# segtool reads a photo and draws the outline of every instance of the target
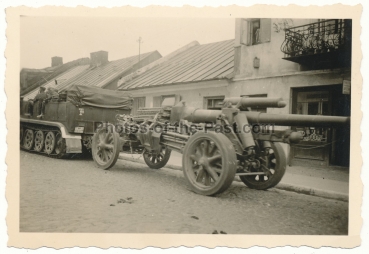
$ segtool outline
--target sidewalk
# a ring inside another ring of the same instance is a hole
[[[322,197],[344,201],[348,201],[349,193],[349,172],[348,168],[336,167],[316,168],[296,166],[288,167],[285,174],[280,183],[275,188],[283,190]],[[182,170],[182,156],[180,153],[172,151],[171,156],[165,168],[169,168],[178,170]],[[134,161],[140,163],[144,163],[143,159],[141,154],[133,154],[120,153],[119,159]],[[234,180],[241,181],[237,176]]]

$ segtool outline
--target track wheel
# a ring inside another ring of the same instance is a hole
[[[110,126],[106,127],[106,126],[99,129],[94,135],[92,141],[92,155],[95,162],[99,167],[104,169],[108,169],[115,165],[119,155],[120,151],[120,147],[119,134],[113,131],[113,127]]]
[[[41,152],[44,146],[44,142],[45,138],[44,133],[40,130],[39,130],[35,133],[34,144],[34,150],[38,152]]]
[[[70,154],[66,153],[66,142],[64,138],[62,138],[62,136],[60,132],[57,132],[55,136],[56,143],[55,144],[55,152],[56,156],[55,157],[59,159],[63,159],[68,158]]]
[[[271,143],[271,148],[267,148],[259,153],[256,158],[260,161],[261,166],[264,170],[260,168],[256,170],[250,170],[256,172],[262,172],[266,169],[267,172],[266,175],[260,175],[240,176],[241,181],[250,188],[259,190],[263,190],[274,187],[276,185],[280,182],[286,170],[286,157],[284,151],[282,147],[279,143]]]
[[[26,129],[25,134],[24,132],[23,143],[23,147],[27,150],[31,150],[33,148],[34,142],[34,131],[30,129]]]
[[[182,164],[185,178],[193,191],[199,194],[211,196],[212,195],[218,194],[228,189],[234,179],[237,163],[236,154],[233,146],[230,140],[223,134],[210,132],[211,133],[197,133],[189,139],[184,149]]]
[[[49,155],[52,153],[55,147],[56,142],[55,135],[52,131],[50,131],[46,134],[45,139],[45,148],[44,148],[46,153]]]
[[[169,148],[163,146],[161,149],[159,153],[151,152],[151,153],[145,149],[143,155],[144,160],[145,162],[150,168],[155,169],[159,169],[165,166],[167,163],[170,157],[171,151]]]

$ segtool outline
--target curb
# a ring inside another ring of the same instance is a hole
[[[280,182],[275,188],[281,190],[294,192],[302,194],[315,196],[325,198],[331,199],[348,202],[349,198],[349,195],[331,191],[326,190],[309,188],[309,187],[300,186],[292,184]]]
[[[314,196],[331,199],[348,202],[349,198],[349,195],[336,192],[319,189],[315,189],[307,187],[286,183],[281,182],[276,186],[274,188],[281,190],[287,191],[294,192],[301,194],[309,195]],[[134,158],[127,156],[119,155],[118,159],[134,162],[147,165],[146,164],[142,159],[138,158]],[[182,171],[182,167],[168,164],[163,168],[165,168]],[[237,177],[235,177],[234,181],[241,182],[243,182]]]

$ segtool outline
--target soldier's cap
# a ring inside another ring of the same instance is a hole
[[[47,89],[44,87],[40,87],[40,90],[45,91]]]

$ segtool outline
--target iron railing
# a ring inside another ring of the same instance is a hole
[[[308,55],[311,55],[323,53],[343,50],[347,49],[347,46],[351,45],[351,23],[349,20],[337,19],[331,19],[300,26],[285,29],[285,39],[281,46],[281,51],[285,54],[285,58]]]

